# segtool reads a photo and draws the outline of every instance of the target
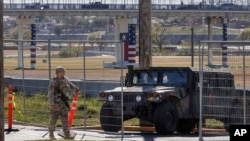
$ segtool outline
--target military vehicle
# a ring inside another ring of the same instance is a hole
[[[167,134],[171,134],[175,131],[182,133],[190,133],[196,126],[198,124],[200,112],[200,93],[199,84],[203,85],[202,93],[204,98],[205,98],[202,105],[214,105],[203,108],[203,113],[204,119],[209,118],[213,118],[222,121],[224,124],[227,131],[230,123],[243,123],[243,109],[243,101],[242,99],[243,91],[235,89],[234,80],[234,75],[227,71],[223,71],[215,69],[205,70],[203,71],[203,75],[200,74],[198,70],[188,67],[152,67],[148,69],[133,69],[128,71],[128,74],[125,80],[125,87],[118,87],[114,89],[100,92],[99,97],[100,99],[105,101],[100,110],[100,122],[103,130],[106,131],[118,132],[121,128],[121,117],[121,100],[123,100],[123,121],[125,121],[135,117],[141,119],[148,121],[154,125],[157,133],[165,135]],[[202,83],[199,83],[202,75]],[[249,90],[246,95],[250,96]],[[123,97],[121,97],[121,92],[123,93]],[[236,113],[239,116],[235,116]]]

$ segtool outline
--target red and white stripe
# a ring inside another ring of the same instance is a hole
[[[136,45],[129,45],[128,50],[128,65],[134,65],[135,62],[136,64]]]
[[[31,66],[31,68],[36,68],[36,46],[31,46],[30,49],[30,54],[31,62],[30,60]]]

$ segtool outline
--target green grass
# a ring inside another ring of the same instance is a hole
[[[219,129],[224,128],[224,123],[215,119],[206,119],[205,126],[207,128]]]
[[[35,124],[46,125],[48,125],[49,121],[49,107],[47,95],[43,94],[36,94],[35,96],[31,96],[27,97],[20,93],[16,93],[18,94],[15,94],[14,99],[15,108],[13,108],[13,120],[23,122]],[[73,126],[84,126],[86,121],[86,125],[89,126],[100,125],[99,118],[101,105],[104,103],[95,98],[88,98],[84,100],[84,98],[80,97],[77,104],[77,109],[74,118],[73,122]],[[132,119],[125,122],[124,121],[124,125],[128,125],[130,126],[135,125],[139,125],[139,119],[135,118]],[[8,106],[6,102],[5,105],[5,119],[7,119]],[[57,125],[61,127],[61,123],[59,118],[57,124]],[[84,107],[88,107],[86,111],[84,111]],[[7,101],[7,94],[5,97],[5,102],[6,100]]]
[[[14,102],[15,106],[13,109],[13,120],[29,123],[35,124],[48,125],[49,121],[49,105],[47,95],[43,94],[37,94],[34,96],[24,96],[20,93],[16,93],[14,97]],[[75,114],[75,117],[73,121],[73,125],[75,125],[79,126],[84,124],[84,112],[86,112],[87,124],[88,126],[93,125],[99,125],[99,113],[102,102],[98,101],[98,99],[91,98],[87,98],[85,102],[84,102],[84,98],[80,97],[77,104],[77,110]],[[7,102],[5,102],[5,119],[7,119],[8,113],[7,115],[8,109],[8,107]],[[85,103],[86,102],[87,110],[88,111],[84,111]],[[58,126],[62,126],[59,118],[58,122]],[[5,97],[5,101],[8,101],[7,100],[7,94]],[[71,103],[72,99],[71,101],[68,101]]]
[[[13,108],[13,120],[15,121],[24,122],[30,124],[37,124],[47,126],[49,122],[49,107],[47,95],[43,94],[37,94],[34,96],[22,96],[24,95],[20,93],[16,93],[14,97],[15,108]],[[100,110],[101,106],[103,103],[96,98],[90,98],[84,99],[83,97],[79,97],[78,103],[77,104],[77,108],[73,122],[73,126],[84,126],[86,123],[86,126],[91,126],[100,125],[99,117],[100,115]],[[152,124],[148,122],[144,121],[140,122],[139,118],[134,118],[124,122],[125,127],[126,126],[141,126],[139,125],[148,126],[152,126]],[[223,128],[223,123],[219,121],[212,119],[207,119],[206,122],[205,126],[208,128]],[[8,109],[7,111],[8,107],[7,102],[5,102],[5,119],[7,119],[8,113],[7,115]],[[59,117],[57,124],[58,127],[61,127],[61,122]],[[5,95],[5,101],[7,101],[7,95]],[[84,107],[88,107],[86,111],[84,111]],[[4,93],[7,93],[6,89]]]
[[[49,121],[49,108],[48,99],[46,95],[44,94],[37,94],[34,96],[24,97],[21,93],[17,93],[14,97],[15,108],[13,108],[13,120],[16,121],[34,124],[44,125],[48,125]],[[101,105],[104,104],[96,98],[88,98],[84,100],[84,98],[80,97],[77,104],[77,110],[74,117],[73,124],[72,126],[83,126],[86,124],[88,126],[100,125],[99,117]],[[135,118],[128,121],[124,122],[124,125],[132,126],[135,125],[139,125],[139,119]],[[8,107],[7,102],[5,104],[5,119],[8,119],[7,118]],[[56,126],[61,126],[61,122],[59,118]],[[86,111],[84,111],[84,107],[88,107]],[[5,101],[8,101],[7,100],[7,96],[5,96]]]

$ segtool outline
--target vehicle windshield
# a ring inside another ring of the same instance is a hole
[[[157,84],[158,77],[157,76],[157,72],[138,72],[137,74],[136,72],[133,78],[133,84]]]
[[[145,71],[135,72],[133,78],[133,84],[136,85],[158,85],[175,86],[186,86],[188,80],[187,79],[187,72],[185,71],[172,70],[170,71]]]
[[[167,72],[168,71],[162,73],[162,79],[161,83],[164,85],[173,86],[186,86],[187,82],[187,73],[184,71],[175,71]]]

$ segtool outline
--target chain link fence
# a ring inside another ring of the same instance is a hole
[[[123,44],[119,41],[87,41],[43,40],[37,40],[36,45],[35,56],[30,47],[30,41],[26,40],[21,41],[15,40],[5,40],[4,51],[4,59],[5,93],[5,106],[7,110],[7,96],[8,92],[7,87],[12,84],[14,92],[13,99],[13,120],[20,123],[48,126],[50,116],[49,103],[47,93],[49,83],[49,79],[55,75],[55,68],[58,66],[63,66],[66,70],[66,75],[74,84],[80,88],[80,95],[77,104],[77,108],[73,122],[73,128],[79,128],[86,129],[86,127],[99,126],[100,124],[100,114],[103,102],[98,99],[99,92],[104,90],[111,89],[122,85],[121,77],[125,75],[127,69],[123,70],[123,67],[119,67],[119,63],[122,63],[121,55],[115,52],[122,53],[124,52],[120,50]],[[66,95],[69,97],[69,105],[73,100],[73,93],[69,91]],[[61,126],[61,122],[59,119],[57,124],[60,129]],[[6,109],[5,119],[7,119],[7,111]],[[35,64],[35,68],[30,67]],[[122,108],[118,111],[121,112]]]
[[[227,140],[229,140],[230,125],[239,124],[250,124],[250,68],[249,64],[250,56],[250,42],[234,41],[201,41],[200,46],[199,69],[200,67],[200,111],[201,109],[200,118],[200,125],[199,136],[199,141],[215,140],[213,141],[225,140],[225,135]],[[216,72],[218,73],[208,73],[212,71]]]
[[[121,131],[116,134],[112,133],[114,136],[122,138],[124,129],[123,116],[121,116],[123,111],[123,101],[131,99],[123,99],[122,92],[120,97],[114,97],[115,100],[122,105],[113,106],[116,108],[110,108],[97,98],[101,91],[112,89],[116,87],[123,86],[123,82],[127,69],[123,69],[123,50],[118,50],[124,45],[118,41],[72,41],[44,40],[36,41],[35,69],[31,68],[32,55],[29,44],[32,41],[5,40],[4,61],[5,86],[6,86],[5,92],[7,95],[7,85],[13,85],[15,93],[14,96],[14,108],[13,119],[18,122],[22,122],[26,124],[39,124],[43,126],[47,126],[49,122],[49,108],[47,94],[49,79],[54,76],[56,66],[63,65],[66,69],[66,74],[74,84],[75,84],[81,89],[76,112],[73,124],[73,128],[81,128],[87,130],[87,127],[100,126],[100,121],[102,119],[104,131],[110,131],[111,127],[114,131]],[[249,92],[250,82],[250,67],[248,61],[250,58],[250,49],[248,46],[250,42],[231,42],[209,41],[202,41],[199,50],[195,48],[194,59],[194,66],[199,66],[202,85],[200,91],[201,109],[199,135],[199,140],[224,140],[229,138],[228,130],[231,124],[249,124],[250,104]],[[190,66],[192,58],[189,56],[176,56],[170,57],[154,57],[152,62],[153,66]],[[113,121],[106,121],[110,115],[104,113],[108,113],[112,110],[118,113],[112,116]],[[130,125],[137,125],[140,123],[132,121],[131,123],[124,123]],[[73,98],[71,92],[67,93],[71,102]],[[210,75],[209,71],[217,71],[218,73]],[[58,120],[58,127],[60,128],[61,124]],[[169,61],[161,61],[165,59]],[[7,119],[7,112],[5,116]],[[20,46],[17,46],[18,42]]]

